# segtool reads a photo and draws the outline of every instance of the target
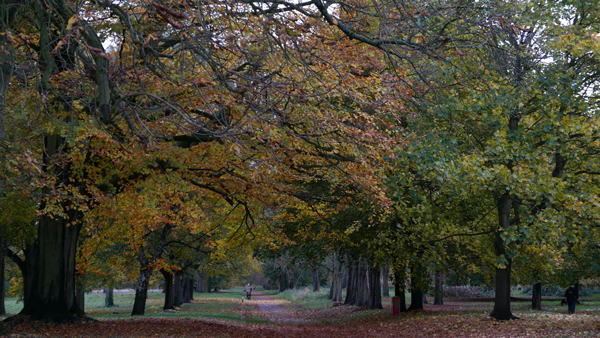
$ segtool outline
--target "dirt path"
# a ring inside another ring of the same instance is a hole
[[[301,325],[315,323],[309,319],[296,316],[294,312],[285,309],[279,304],[283,301],[274,299],[269,296],[264,295],[260,292],[254,292],[252,295],[252,300],[255,304],[260,316],[270,321],[278,324]]]

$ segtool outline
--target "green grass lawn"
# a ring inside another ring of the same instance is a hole
[[[242,298],[246,298],[243,287],[239,287],[212,293],[194,293],[194,299],[191,303],[185,304],[176,311],[163,311],[164,299],[165,295],[161,293],[148,293],[144,318],[152,317],[171,318],[181,318],[204,317],[246,322],[251,323],[265,323],[266,321],[260,317],[251,313],[254,309],[254,304],[250,302],[241,302]],[[131,318],[135,294],[114,294],[115,307],[104,308],[105,294],[85,294],[85,311],[88,316],[101,320]],[[15,314],[22,310],[23,306],[22,302],[18,302],[16,298],[6,298],[5,305],[8,316]]]

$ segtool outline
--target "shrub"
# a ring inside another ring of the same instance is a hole
[[[480,286],[444,286],[444,297],[461,298],[469,298],[486,297],[490,297],[494,295],[494,290],[487,290]]]

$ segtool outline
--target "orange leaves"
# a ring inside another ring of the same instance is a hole
[[[110,61],[111,59],[104,51],[102,48],[90,46],[91,45],[85,45],[87,48],[89,50],[96,55],[102,59]]]
[[[172,26],[178,29],[181,29],[185,27],[171,19],[171,16],[179,19],[183,19],[186,17],[181,13],[177,12],[165,6],[159,4],[153,1],[152,5],[156,10],[159,15],[160,16]]]

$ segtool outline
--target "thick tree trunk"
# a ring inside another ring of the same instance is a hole
[[[371,309],[383,309],[382,302],[381,288],[380,277],[380,268],[372,266],[367,270],[369,271],[368,276],[369,295],[368,299],[367,304]]]
[[[75,320],[72,310],[79,313],[75,298],[75,260],[78,235],[81,227],[79,211],[68,210],[69,219],[47,215],[41,215],[38,224],[38,238],[33,247],[33,259],[28,259],[29,270],[32,274],[31,279],[30,295],[24,299],[24,307],[19,315],[28,316],[32,320],[38,320],[44,322],[62,322]],[[47,137],[45,142],[50,142],[51,137]],[[43,202],[39,209],[44,209]],[[67,205],[64,206],[67,211]]]
[[[357,306],[368,305],[369,295],[367,273],[367,265],[362,259],[358,258],[351,261],[348,283],[347,293],[345,303],[347,305],[355,305]]]
[[[345,290],[348,286],[349,272],[348,266],[347,265],[343,265],[342,270],[341,288]]]
[[[422,290],[417,288],[412,288],[411,286],[411,303],[407,311],[422,310],[423,308],[423,295],[424,295]]]
[[[411,265],[411,283],[410,287],[411,291],[411,303],[407,311],[419,310],[423,309],[424,300],[426,300],[424,295],[423,286],[428,284],[425,279],[426,278],[425,273],[426,269],[424,267],[421,262],[413,262]]]
[[[435,273],[435,290],[434,301],[434,305],[443,305],[443,275],[441,272],[437,271]]]
[[[5,304],[5,294],[4,290],[5,284],[5,264],[6,248],[6,244],[4,240],[4,236],[0,236],[0,315],[6,315]]]
[[[423,310],[423,301],[424,295],[423,291],[420,286],[424,284],[423,280],[422,269],[423,269],[420,263],[415,263],[411,268],[411,303],[407,311],[419,310]]]
[[[510,262],[506,268],[496,268],[496,284],[495,282],[496,290],[495,301],[493,310],[491,316],[499,320],[505,320],[517,318],[512,314],[510,304],[511,292],[510,285],[511,287],[510,278]]]
[[[359,263],[358,259],[351,258],[349,261],[348,270],[347,286],[346,297],[344,303],[346,305],[352,305],[356,304],[357,295],[358,275]]]
[[[387,262],[385,266],[382,270],[382,274],[381,272],[382,278],[382,292],[384,297],[390,297],[389,286],[389,265]]]
[[[209,293],[210,293],[211,287],[211,278],[212,277],[208,276],[202,279],[204,279],[204,292]]]
[[[318,292],[320,289],[320,284],[318,267],[317,266],[313,266],[312,269],[312,280],[313,292]]]
[[[136,281],[135,296],[134,303],[132,313],[131,315],[144,315],[148,288],[151,275],[152,275],[153,269],[147,267],[143,267],[140,271],[137,282]]]
[[[71,312],[76,313],[78,313],[82,315],[85,313],[85,276],[83,275],[79,275],[76,279],[76,292],[75,296],[77,307],[78,308],[72,308]]]
[[[507,320],[516,318],[511,311],[511,260],[506,253],[504,241],[499,230],[495,234],[495,241],[494,243],[496,256],[505,260],[505,267],[496,267],[496,280],[495,282],[496,290],[494,306],[491,316],[499,320]],[[496,199],[498,204],[499,225],[501,229],[507,229],[510,224],[510,211],[512,207],[512,200],[508,194],[505,194]]]
[[[358,276],[357,281],[358,279],[357,296],[357,303],[354,305],[360,306],[367,305],[368,307],[369,293],[368,268],[368,267],[365,261],[361,259],[359,266]]]
[[[402,286],[404,282],[403,281],[401,285],[398,281],[396,281],[395,286],[395,296],[399,296],[399,302],[400,312],[407,312],[406,303],[405,291],[403,286]]]
[[[174,310],[175,308],[174,303],[173,278],[173,274],[169,271],[162,269],[160,271],[165,281],[164,289],[165,295],[163,310]]]
[[[288,277],[285,271],[282,268],[279,279],[279,292],[284,292],[288,287]]]
[[[105,296],[105,307],[111,307],[115,306],[114,301],[114,288],[111,286],[112,287],[104,288]]]
[[[532,309],[535,310],[541,310],[542,290],[542,284],[543,283],[539,282],[532,285]]]
[[[343,273],[342,266],[337,258],[337,256],[334,252],[333,260],[332,279],[332,284],[329,297],[332,301],[337,302],[342,302],[342,285],[341,287],[342,277]]]
[[[182,303],[182,294],[183,296],[182,289],[182,282],[181,273],[177,272],[174,275],[174,285],[173,289],[174,293],[174,306],[176,307],[180,307]]]
[[[182,280],[182,303],[191,303],[191,298],[190,294],[192,290],[190,283],[190,279],[188,275],[184,273]]]

